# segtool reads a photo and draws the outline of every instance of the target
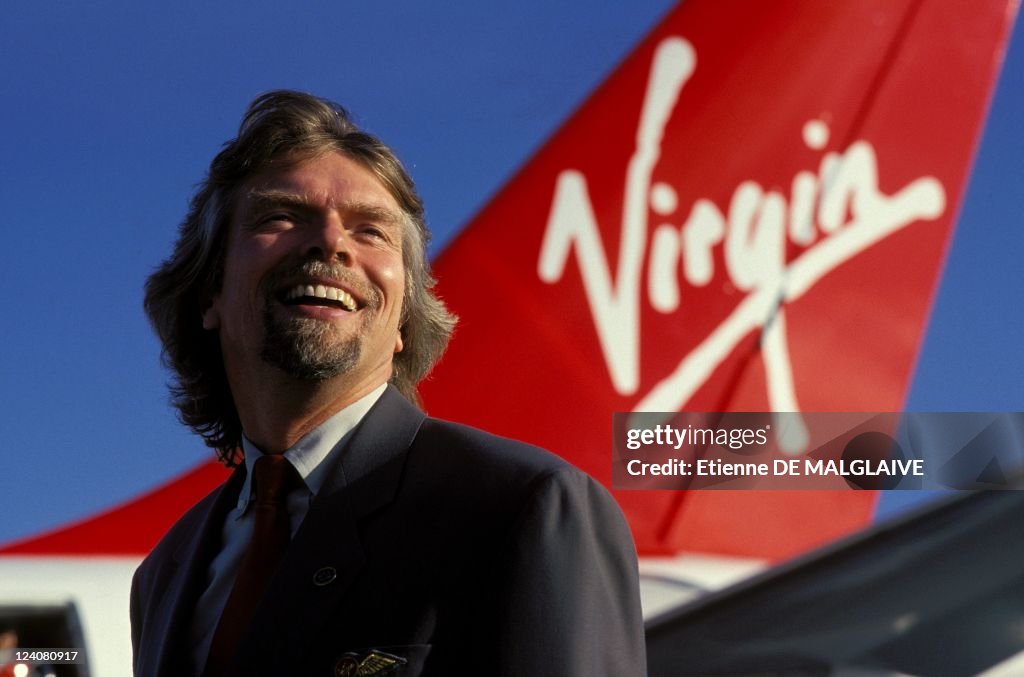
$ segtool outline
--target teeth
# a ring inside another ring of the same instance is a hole
[[[286,300],[292,300],[302,297],[320,298],[340,302],[348,311],[356,311],[356,304],[354,298],[347,292],[339,288],[322,285],[302,285],[300,284],[290,289],[285,296]]]

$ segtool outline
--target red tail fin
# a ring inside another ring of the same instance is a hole
[[[901,408],[1015,4],[1002,0],[964,4],[930,1],[731,3],[691,0],[675,10],[458,237],[436,264],[442,294],[462,319],[452,348],[423,392],[430,411],[548,447],[605,481],[610,481],[611,411],[641,410],[889,411]],[[869,519],[874,497],[868,493],[618,492],[642,551],[699,550],[777,558],[787,556],[861,526]]]

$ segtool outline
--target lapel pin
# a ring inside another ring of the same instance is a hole
[[[330,566],[325,566],[316,571],[313,577],[314,584],[318,586],[325,586],[333,582],[337,577],[337,572],[335,568]]]

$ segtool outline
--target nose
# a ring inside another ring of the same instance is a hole
[[[346,265],[352,265],[352,251],[348,233],[339,219],[335,214],[323,216],[311,229],[311,233],[306,242],[304,252],[307,257],[329,262],[337,260]]]

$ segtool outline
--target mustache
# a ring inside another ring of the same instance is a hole
[[[383,301],[381,292],[341,263],[333,264],[312,257],[295,261],[286,261],[269,272],[265,277],[262,283],[264,294],[268,299],[285,287],[307,278],[320,278],[335,282],[351,291],[364,306],[371,309],[379,308]]]

